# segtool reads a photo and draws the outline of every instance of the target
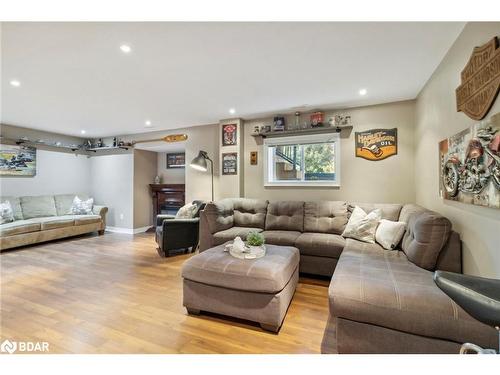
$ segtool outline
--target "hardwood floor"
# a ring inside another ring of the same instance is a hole
[[[319,353],[328,315],[328,280],[301,278],[283,325],[278,334],[262,331],[257,324],[215,315],[188,316],[182,304],[182,281],[180,275],[181,266],[190,255],[181,255],[168,258],[159,258],[152,234],[128,235],[107,233],[103,236],[84,236],[0,253],[1,299],[0,339],[28,341],[47,341],[50,345],[50,353]]]

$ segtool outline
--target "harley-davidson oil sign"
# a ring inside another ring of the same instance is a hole
[[[373,129],[362,132],[356,132],[355,137],[356,157],[360,157],[372,161],[382,160],[393,155],[397,155],[397,128],[392,129]]]
[[[467,64],[461,73],[461,84],[456,90],[456,96],[457,112],[462,111],[474,120],[480,120],[484,118],[493,104],[500,88],[500,48],[498,48],[498,39],[495,37],[487,43],[479,47],[475,47],[471,56]]]

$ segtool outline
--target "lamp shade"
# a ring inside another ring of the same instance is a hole
[[[207,166],[207,160],[206,154],[202,151],[200,151],[197,157],[196,157],[191,161],[190,166],[194,169],[201,171],[207,171],[208,167]]]

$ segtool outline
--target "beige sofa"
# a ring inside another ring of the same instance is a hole
[[[356,203],[339,201],[317,202],[283,201],[279,202],[238,198],[208,204],[200,216],[200,252],[240,236],[244,239],[250,231],[258,231],[263,233],[267,243],[295,247],[300,251],[300,272],[332,277],[329,289],[330,317],[325,330],[323,349],[335,348],[340,353],[457,353],[461,344],[468,341],[487,347],[498,347],[496,330],[474,319],[458,306],[433,283],[433,271],[437,269],[461,273],[461,244],[458,234],[452,231],[450,221],[439,214],[415,205]],[[383,219],[407,222],[407,228],[403,238],[395,251],[386,250],[377,244],[370,244],[351,239],[345,239],[341,236],[352,210],[356,204],[367,212],[380,207]]]
[[[94,205],[92,215],[75,215],[69,214],[73,199],[76,194],[65,194],[63,195],[30,196],[16,197],[0,197],[1,202],[9,201],[13,209],[15,221],[0,225],[0,251],[8,249],[52,240],[97,231],[103,235],[106,225],[107,206]],[[84,194],[77,194],[82,200],[88,197]]]

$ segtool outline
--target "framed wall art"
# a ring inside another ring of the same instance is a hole
[[[167,169],[180,168],[185,168],[185,153],[167,153],[166,157],[167,159],[167,164],[166,162]]]
[[[238,159],[237,153],[223,153],[222,156],[222,174],[225,175],[236,175],[237,173],[237,157]]]
[[[222,126],[222,146],[233,146],[237,145],[237,125],[235,124],[225,124],[223,125]]]
[[[500,208],[500,112],[489,119],[478,123],[440,142],[439,146],[440,196],[445,199],[458,201],[464,203],[495,208]]]
[[[31,177],[36,175],[36,148],[30,147],[4,145],[0,144],[0,176],[27,176]]]
[[[382,160],[389,157],[397,154],[397,128],[391,129],[373,129],[361,132],[355,132],[355,156],[374,161]]]

